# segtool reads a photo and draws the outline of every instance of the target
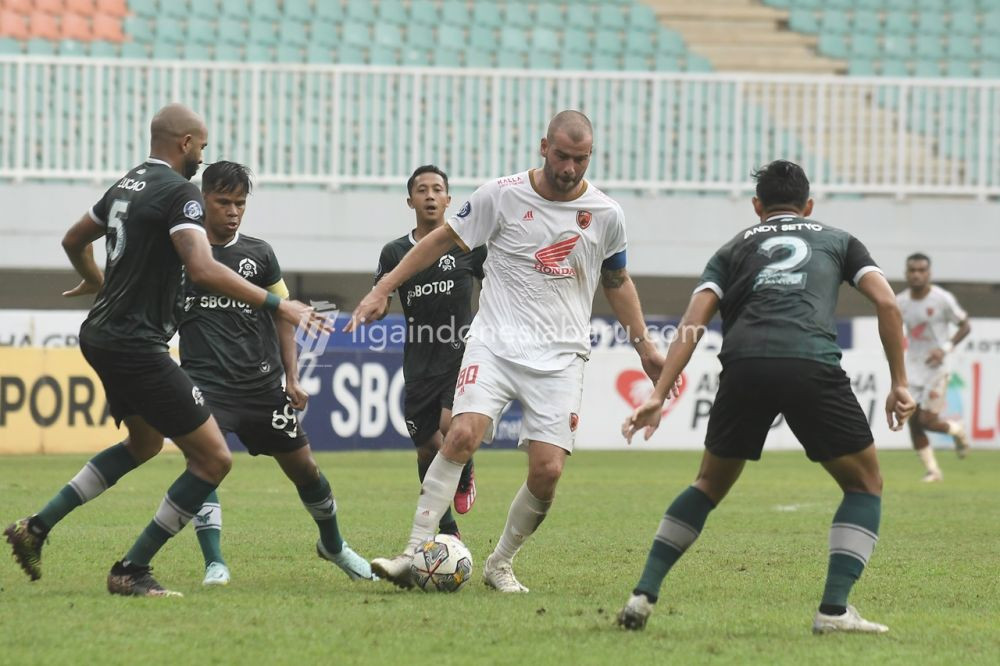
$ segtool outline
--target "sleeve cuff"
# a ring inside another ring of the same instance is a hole
[[[446,221],[446,223],[450,228],[457,243],[464,252],[470,252],[472,248],[470,247],[454,224],[455,218],[451,218]]]
[[[692,293],[697,293],[701,291],[708,290],[712,291],[718,296],[720,300],[723,298],[723,291],[721,287],[717,284],[713,282],[703,282],[696,287]]]
[[[866,274],[870,272],[877,272],[884,275],[883,271],[877,266],[873,265],[867,265],[869,266],[862,267],[854,276],[851,283],[856,287],[860,279]]]
[[[171,236],[172,235],[177,232],[182,230],[189,229],[197,230],[207,234],[207,233],[204,227],[198,224],[188,223],[181,223],[170,228],[169,232]]]
[[[95,212],[93,206],[88,210],[88,214],[92,221],[101,226],[106,227],[107,225],[105,221],[99,218]]]

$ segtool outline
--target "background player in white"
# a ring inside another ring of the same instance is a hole
[[[583,179],[592,155],[593,133],[588,117],[576,111],[562,111],[552,119],[539,149],[545,166],[494,180],[480,187],[448,223],[424,237],[357,307],[347,330],[380,316],[390,294],[412,275],[430,264],[456,242],[467,251],[486,244],[485,281],[457,382],[451,428],[424,479],[409,541],[403,555],[372,560],[373,571],[402,587],[410,587],[409,558],[419,544],[434,535],[440,517],[452,499],[464,465],[492,429],[504,405],[519,398],[525,411],[520,439],[530,458],[527,479],[513,499],[502,535],[484,567],[484,583],[503,592],[528,592],[512,573],[512,558],[549,512],[567,455],[571,453],[579,417],[584,363],[590,351],[589,332],[593,296],[599,277],[610,305],[632,339],[647,374],[655,381],[662,366],[662,357],[647,338],[637,292],[625,268],[626,237],[621,206]]]
[[[955,346],[968,336],[971,330],[967,315],[952,294],[930,281],[930,258],[920,252],[907,257],[905,274],[908,288],[897,295],[897,301],[902,313],[908,341],[906,362],[911,392],[918,405],[918,412],[909,422],[912,443],[926,469],[923,480],[927,482],[940,482],[943,478],[926,431],[946,433],[952,436],[959,457],[964,458],[970,446],[965,430],[961,422],[956,420],[943,420],[940,415],[946,404],[947,387],[951,373],[948,358]],[[950,335],[953,326],[958,328]]]

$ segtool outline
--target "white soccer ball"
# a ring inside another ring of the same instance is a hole
[[[432,539],[424,542],[417,549],[411,562],[411,574],[416,586],[427,592],[456,592],[472,577],[473,561],[470,551],[458,538],[447,534],[439,534]]]

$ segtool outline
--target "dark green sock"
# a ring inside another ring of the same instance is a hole
[[[196,534],[204,559],[206,567],[213,562],[225,563],[221,550],[221,530],[222,526],[221,513],[221,507],[216,490],[213,490],[206,499],[194,518],[194,525]]]
[[[439,532],[442,533],[455,535],[459,534],[457,522],[449,505],[439,521]],[[424,463],[418,458],[418,476],[421,483],[423,482],[426,473],[430,466],[431,462]],[[467,474],[467,472],[471,467],[472,463],[471,459],[463,469],[463,475]]]
[[[190,520],[216,486],[185,470],[170,487],[154,517],[125,556],[124,560],[140,566],[148,566],[151,560],[168,539],[178,533]]]
[[[96,497],[112,486],[124,475],[138,466],[123,443],[118,443],[97,454],[49,502],[32,520],[47,532],[75,508]]]
[[[644,593],[653,603],[657,600],[662,582],[671,568],[699,535],[710,511],[715,508],[715,504],[701,491],[692,485],[679,494],[668,508],[660,524],[640,579],[635,589],[636,593]]]
[[[846,607],[849,593],[863,571],[872,553],[878,538],[881,508],[881,497],[865,493],[846,492],[834,517],[830,532],[830,553],[827,577],[821,607],[826,612],[838,610]]]
[[[331,554],[338,554],[343,549],[343,540],[340,534],[336,514],[336,503],[333,497],[331,487],[324,475],[320,472],[317,481],[304,486],[297,486],[298,495],[306,509],[314,519],[318,527],[322,544],[326,551]]]

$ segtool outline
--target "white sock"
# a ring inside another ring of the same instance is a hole
[[[440,519],[449,506],[455,494],[465,463],[449,460],[439,453],[435,457],[427,471],[423,481],[411,532],[406,552],[414,552],[419,545],[436,534]]]
[[[962,429],[961,423],[957,421],[948,421],[948,434],[953,437],[960,433]]]
[[[928,472],[939,473],[940,472],[932,446],[929,445],[925,447],[917,450],[919,456]]]
[[[511,561],[523,544],[536,530],[546,516],[553,501],[544,501],[537,498],[529,491],[525,482],[518,491],[510,507],[506,524],[494,553],[499,558],[503,561]]]

